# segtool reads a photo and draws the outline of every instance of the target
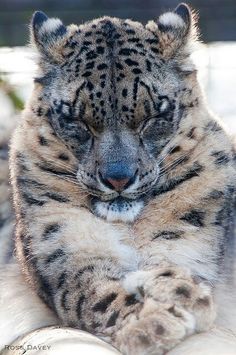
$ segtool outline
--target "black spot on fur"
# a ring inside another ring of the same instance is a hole
[[[78,270],[76,275],[75,278],[77,283],[77,287],[81,288],[81,284],[85,281],[81,281],[81,279],[85,273],[92,273],[94,271],[95,267],[94,265],[88,265],[82,268],[83,269]]]
[[[119,51],[119,55],[121,55],[130,56],[132,53],[137,54],[137,50],[132,48],[123,48]]]
[[[151,343],[151,338],[147,335],[142,333],[138,335],[138,338],[143,347],[149,348],[147,347],[149,347]]]
[[[128,92],[126,88],[125,87],[122,91],[122,95],[124,98],[127,97]]]
[[[202,298],[197,299],[197,302],[196,300],[197,305],[202,306],[208,307],[210,305],[210,301],[208,297],[206,297]]]
[[[47,257],[46,262],[47,263],[51,263],[55,261],[56,261],[62,257],[64,257],[66,255],[64,251],[63,250],[59,248],[59,249],[56,250],[51,254]]]
[[[197,227],[203,227],[204,225],[205,212],[198,210],[194,210],[194,209],[184,215],[180,219],[188,223]]]
[[[60,225],[57,223],[52,223],[54,224],[50,224],[46,226],[42,235],[42,238],[45,240],[49,239],[53,234],[58,232],[60,229]]]
[[[70,307],[67,306],[67,295],[70,293],[68,292],[70,291],[66,290],[62,293],[61,302],[61,307],[66,311],[70,310]]]
[[[129,66],[137,66],[140,64],[138,62],[133,60],[129,58],[128,57],[125,61],[125,63]]]
[[[33,205],[42,206],[45,204],[45,201],[39,200],[34,197],[31,195],[25,192],[23,192],[22,195],[22,197],[27,204],[31,206]]]
[[[191,293],[188,287],[186,286],[179,286],[176,290],[176,294],[178,295],[182,295],[186,298],[190,298],[191,294]]]
[[[161,238],[168,240],[175,239],[180,239],[183,234],[183,232],[181,231],[163,231],[159,233],[152,238],[152,240],[153,240]]]
[[[137,94],[138,90],[139,78],[137,78],[139,77],[135,78],[133,88],[133,97],[134,103],[137,99]]]
[[[131,29],[127,29],[126,32],[126,33],[130,35],[131,34],[135,35],[133,34],[135,34],[135,30]]]
[[[97,57],[97,55],[94,50],[89,51],[86,55],[86,59],[89,60],[96,59]]]
[[[102,70],[107,69],[108,65],[107,67],[107,64],[103,63],[104,64],[99,64],[97,67],[98,70]]]
[[[103,54],[105,50],[104,47],[100,46],[98,46],[96,50],[98,54]]]
[[[138,38],[128,38],[128,42],[135,43],[141,42],[140,41],[140,39]],[[137,47],[139,46],[137,45],[136,45]],[[142,46],[143,48],[143,45]]]
[[[66,272],[64,272],[59,276],[58,281],[58,283],[57,288],[59,289],[65,284],[67,276]]]
[[[69,161],[69,157],[64,153],[60,153],[58,156],[58,159],[65,161]]]
[[[55,310],[54,301],[53,303],[54,292],[55,292],[53,287],[47,277],[41,274],[35,263],[34,268],[35,274],[37,279],[38,293],[39,297],[41,297],[44,301],[51,309]]]
[[[177,310],[176,309],[174,306],[171,306],[168,310],[168,312],[172,314],[173,315],[178,318],[182,318],[182,313],[181,313]]]
[[[117,69],[122,70],[123,70],[123,67],[121,63],[117,62],[115,64]]]
[[[194,133],[194,132],[196,128],[197,127],[192,127],[188,133],[187,132],[187,137],[193,139],[195,138]]]
[[[125,298],[125,306],[130,306],[135,304],[138,303],[138,299],[137,301],[136,296],[135,294],[130,294],[132,295],[127,295]]]
[[[176,146],[171,148],[170,147],[169,154],[173,154],[178,152],[181,151],[181,147],[180,146]]]
[[[226,153],[223,151],[214,151],[216,152],[212,152],[211,155],[212,156],[216,158],[214,162],[217,165],[224,165],[228,163],[229,161],[230,163],[230,156]]]
[[[163,276],[161,277],[173,277],[174,275],[174,273],[172,271],[168,270],[166,271],[165,271],[161,274],[157,277]]]
[[[94,305],[92,309],[94,311],[104,313],[112,302],[117,298],[117,294],[114,292],[105,297]]]
[[[89,81],[87,83],[87,87],[89,91],[92,91],[94,89],[94,85]]]
[[[32,179],[30,179],[24,176],[18,176],[17,178],[17,182],[21,187],[25,186],[29,186],[35,188],[46,189],[49,188],[45,185],[44,184]]]
[[[151,63],[147,58],[146,63],[146,67],[147,71],[151,72],[152,70],[152,64]]]
[[[92,75],[93,74],[89,71],[87,71],[81,75],[84,77],[88,77]]]
[[[209,121],[205,128],[206,131],[218,132],[223,130],[222,129],[219,124],[215,121]]]
[[[49,144],[46,138],[40,135],[39,136],[39,141],[40,145],[44,146],[48,146]]]
[[[112,315],[110,317],[107,322],[106,326],[107,328],[115,325],[118,317],[119,317],[119,315],[120,311],[113,311]]]
[[[122,107],[122,111],[125,112],[129,111],[129,108],[127,106],[123,105]]]
[[[82,315],[82,308],[85,301],[85,296],[82,294],[79,298],[79,299],[76,306],[76,313],[79,321],[81,319]]]
[[[88,272],[93,272],[95,268],[94,265],[88,265],[86,266],[81,269],[77,271],[76,277],[81,277],[85,272],[90,271]]]
[[[95,330],[99,327],[103,326],[102,325],[100,322],[94,321],[92,323],[92,329]]]
[[[156,54],[160,53],[159,52],[159,49],[154,47],[149,48],[152,49],[150,50]]]
[[[161,324],[157,324],[155,329],[155,333],[158,335],[163,335],[165,331],[165,329]]]
[[[135,74],[141,74],[142,72],[142,70],[138,68],[135,68],[131,71]]]
[[[89,46],[93,43],[90,41],[84,41],[83,44],[85,46]]]
[[[157,37],[155,38],[151,38],[145,39],[146,42],[150,44],[158,44],[159,42],[158,38]]]
[[[46,193],[42,196],[48,197],[48,198],[61,203],[65,203],[70,201],[69,199],[57,193],[52,192],[48,192]]]
[[[207,195],[206,199],[211,199],[216,200],[222,198],[224,196],[224,192],[219,190],[213,189],[215,190],[213,190]]]

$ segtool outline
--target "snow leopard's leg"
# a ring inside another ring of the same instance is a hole
[[[187,336],[197,331],[209,329],[214,314],[210,290],[195,281],[187,271],[180,269],[171,273],[171,266],[155,265],[150,270],[138,271],[138,256],[133,248],[125,245],[124,240],[125,236],[113,227],[105,222],[96,218],[87,210],[69,209],[47,203],[48,208],[54,211],[53,216],[48,215],[49,210],[39,206],[37,214],[37,224],[29,215],[25,220],[25,226],[21,225],[21,234],[17,235],[18,252],[28,277],[35,286],[39,295],[57,314],[64,325],[84,329],[109,341],[123,352],[130,354],[134,353],[141,354],[144,349],[155,349],[156,354],[161,354],[172,348]],[[157,298],[154,290],[159,287],[163,287],[161,300]],[[208,312],[208,318],[203,320],[201,316],[201,312]],[[167,290],[172,283],[172,294]],[[127,283],[134,286],[128,291]],[[142,278],[142,285],[138,283],[141,274]],[[133,278],[137,277],[137,283],[133,283]]]

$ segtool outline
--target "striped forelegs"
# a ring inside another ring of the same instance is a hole
[[[76,272],[72,276],[68,270],[59,275],[57,288],[54,297],[54,303],[57,313],[64,324],[85,330],[94,334],[104,336],[109,338],[114,334],[115,330],[120,328],[125,317],[132,313],[136,313],[142,308],[142,303],[137,299],[136,294],[129,293],[122,287],[120,277],[123,272],[119,265],[108,259],[103,259],[91,258],[89,262],[84,262],[78,267]]]
[[[126,354],[130,355],[135,354],[152,353],[160,355],[172,348],[188,336],[196,332],[207,330],[212,325],[215,313],[210,288],[194,280],[190,274],[185,270],[169,264],[160,264],[144,271],[140,270],[127,272],[117,263],[109,258],[82,258],[76,267],[67,258],[67,266],[65,271],[59,264],[54,270],[54,276],[49,277],[51,283],[47,282],[50,264],[45,272],[42,267],[37,272],[40,277],[38,277],[39,292],[44,299],[56,312],[64,325],[82,329],[104,338]],[[54,257],[47,260],[49,264],[62,260],[63,254]]]

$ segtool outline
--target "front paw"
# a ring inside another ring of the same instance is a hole
[[[193,333],[195,326],[195,321],[193,316],[188,312],[183,309],[176,307],[173,308],[170,304],[165,304],[159,303],[150,298],[145,300],[142,310],[137,314],[133,314],[125,319],[122,327],[116,334],[114,344],[124,355],[162,355],[182,341],[185,337]]]
[[[141,271],[135,272],[129,275],[124,282],[124,286],[128,292],[137,294],[145,303],[145,299],[152,298],[156,303],[168,304],[174,311],[176,307],[184,310],[193,316],[195,323],[194,328],[194,332],[198,332],[208,330],[213,324],[215,317],[215,309],[213,301],[211,288],[203,282],[199,282],[195,278],[191,276],[189,271],[183,268],[178,267],[174,265],[169,265],[164,263],[157,268],[145,271]]]

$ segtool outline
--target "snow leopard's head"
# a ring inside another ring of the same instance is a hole
[[[175,162],[180,163],[179,155],[181,151],[176,139],[180,131],[180,124],[186,115],[185,112],[198,104],[194,90],[196,83],[196,71],[189,57],[191,46],[196,36],[193,15],[187,5],[181,4],[173,12],[163,13],[156,22],[152,21],[145,26],[137,22],[107,17],[97,19],[79,26],[64,26],[59,19],[49,19],[44,13],[36,12],[32,21],[32,39],[40,54],[40,70],[35,81],[41,106],[46,107],[45,115],[57,139],[64,143],[64,151],[58,159],[63,160],[63,164],[69,164],[69,154],[73,154],[77,161],[76,178],[80,185],[88,194],[88,204],[93,213],[110,221],[121,221],[132,222],[140,213],[147,199],[151,199],[153,190],[165,176],[165,168]],[[42,138],[41,143],[46,145]]]

